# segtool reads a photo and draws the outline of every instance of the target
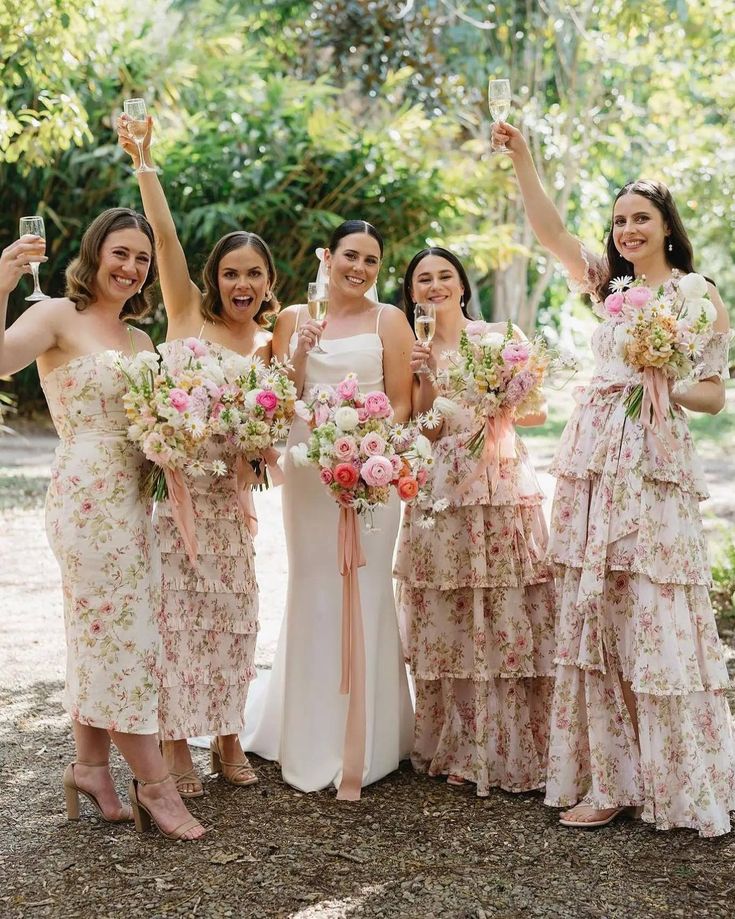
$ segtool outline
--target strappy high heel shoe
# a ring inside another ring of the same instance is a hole
[[[226,761],[222,757],[218,742],[218,738],[214,738],[210,743],[211,772],[221,774],[225,781],[232,785],[240,787],[252,785],[258,782],[258,777],[246,756],[242,762],[236,763]]]
[[[179,795],[184,799],[202,798],[205,794],[204,788],[194,766],[183,774],[170,769],[169,774],[174,780]],[[186,790],[186,786],[195,786],[193,791]]]
[[[176,827],[169,833],[164,832],[148,808],[140,800],[137,792],[138,786],[163,784],[171,779],[168,775],[161,779],[154,781],[145,781],[133,778],[129,784],[129,793],[136,830],[141,833],[151,830],[154,824],[159,831],[165,838],[175,841],[195,841],[195,839],[188,839],[183,835],[190,830],[203,825],[195,817],[191,816]]]
[[[95,795],[90,791],[80,788],[76,783],[74,772],[75,765],[93,768],[109,768],[109,763],[89,763],[78,761],[67,766],[63,776],[63,783],[68,821],[80,820],[79,798],[80,794],[86,797],[92,804],[98,812],[102,819],[109,823],[121,823],[133,821],[133,815],[130,807],[123,805],[123,814],[115,819],[107,816]]]

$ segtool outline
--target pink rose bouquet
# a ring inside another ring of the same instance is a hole
[[[297,403],[296,413],[311,424],[312,432],[308,442],[291,449],[294,461],[303,465],[312,465],[318,468],[321,480],[341,507],[353,508],[359,513],[371,514],[375,508],[388,501],[392,488],[396,489],[402,501],[414,501],[425,491],[432,463],[430,443],[420,432],[419,422],[402,425],[393,423],[393,410],[385,393],[377,391],[361,394],[355,373],[349,375],[334,387],[323,386],[313,389],[307,400]]]

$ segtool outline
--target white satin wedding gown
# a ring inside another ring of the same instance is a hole
[[[340,785],[348,698],[340,693],[342,586],[337,557],[338,508],[313,467],[294,466],[289,448],[309,438],[308,426],[297,418],[290,433],[284,469],[283,512],[289,570],[285,616],[267,690],[253,697],[261,700],[255,711],[248,710],[243,741],[244,749],[280,763],[286,783],[306,792]],[[367,564],[358,570],[365,637],[366,681],[366,721],[363,787],[391,773],[410,752],[413,729],[413,713],[397,623],[392,578],[392,562],[400,515],[399,501],[395,495],[389,504],[375,512],[374,523],[379,532],[367,532],[361,519],[361,540]],[[357,373],[361,391],[384,390],[382,341],[378,333],[380,310],[374,332],[321,342],[326,354],[311,352],[307,360],[304,393],[317,384],[336,384],[350,372]],[[296,332],[289,343],[292,352],[296,345]]]

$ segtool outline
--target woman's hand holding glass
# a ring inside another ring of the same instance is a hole
[[[146,131],[139,140],[134,136],[131,129],[132,119],[126,114],[121,114],[117,119],[116,127],[119,144],[131,158],[136,172],[143,172],[154,171],[150,157],[150,150],[153,120],[150,115],[146,116]]]
[[[491,149],[498,150],[501,148],[505,148],[503,152],[512,157],[521,152],[527,147],[525,139],[520,130],[504,121],[500,121],[492,123],[491,136]]]
[[[4,249],[0,255],[0,293],[8,294],[15,289],[23,275],[33,273],[31,265],[46,262],[44,237],[33,234],[26,234]]]
[[[294,354],[295,357],[308,355],[311,351],[316,349],[319,343],[326,321],[317,321],[312,319],[308,319],[297,329],[297,345]]]
[[[421,342],[417,340],[414,343],[410,358],[410,365],[412,372],[419,375],[419,380],[422,381],[432,382],[437,371],[437,364],[436,359],[433,353],[431,342]]]

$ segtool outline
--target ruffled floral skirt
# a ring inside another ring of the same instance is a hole
[[[555,604],[553,578],[544,561],[547,533],[541,509],[542,494],[522,443],[518,440],[516,459],[502,462],[500,480],[493,491],[485,474],[460,495],[457,486],[468,473],[460,458],[466,453],[456,441],[467,434],[440,438],[435,447],[434,498],[445,497],[450,505],[436,515],[434,528],[422,530],[409,507],[405,510],[394,571],[399,581],[397,599],[405,654],[413,673],[416,690],[416,721],[412,760],[415,768],[433,775],[452,774],[476,784],[478,795],[485,796],[493,786],[516,792],[544,787],[550,707],[553,685],[553,637]]]
[[[591,389],[567,425],[552,471],[558,478],[552,518],[549,558],[558,571],[559,607],[556,639],[556,682],[551,721],[546,803],[553,806],[573,806],[585,795],[598,808],[641,805],[643,819],[659,828],[690,827],[707,837],[727,833],[731,828],[729,812],[735,808],[735,748],[731,717],[725,695],[729,680],[708,594],[710,571],[698,504],[707,494],[684,414],[678,411],[670,423],[673,445],[626,418],[619,387]],[[622,692],[627,683],[634,694],[636,727]]]

